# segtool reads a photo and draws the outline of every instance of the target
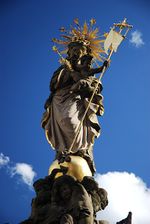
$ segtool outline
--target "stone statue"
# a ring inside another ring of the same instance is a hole
[[[49,220],[48,223],[63,223],[61,224],[68,223],[89,224],[93,223],[93,210],[91,198],[85,189],[82,184],[81,184],[72,177],[67,175],[63,175],[65,176],[58,177],[55,181],[52,191],[51,207],[48,220]]]
[[[119,35],[124,27],[132,27],[126,23],[126,20],[119,24],[115,24],[110,33],[114,32],[120,40],[115,39],[114,44],[112,38],[108,38],[103,48],[101,45],[104,41],[99,39],[98,30],[92,27],[96,22],[94,18],[90,20],[90,27],[86,22],[80,27],[78,19],[74,19],[75,27],[71,26],[71,31],[66,31],[64,27],[59,30],[65,33],[60,36],[64,38],[60,40],[53,38],[55,43],[62,44],[67,55],[63,58],[61,52],[53,45],[53,50],[57,52],[61,58],[61,65],[54,73],[50,82],[50,94],[44,105],[45,111],[42,120],[42,127],[44,128],[47,140],[56,153],[55,159],[49,169],[49,176],[38,180],[33,185],[36,195],[31,204],[32,210],[29,218],[20,224],[109,224],[104,220],[96,220],[96,213],[101,210],[104,210],[108,203],[107,193],[105,189],[99,187],[97,183],[92,176],[94,175],[95,169],[93,158],[93,147],[95,139],[100,135],[100,126],[98,120],[98,116],[102,116],[104,112],[102,90],[101,78],[109,64],[109,60],[112,54],[117,48],[124,37]],[[131,212],[128,217],[117,223],[127,224],[131,224]],[[94,61],[103,61],[102,66],[93,67]],[[104,57],[100,54],[106,53],[110,49],[108,60],[104,61]],[[119,26],[120,32],[113,31],[115,26]],[[100,77],[96,78],[96,73],[101,73]],[[107,38],[109,34],[104,35]]]
[[[40,179],[34,182],[33,186],[36,193],[36,197],[32,199],[31,205],[32,209],[31,210],[31,214],[29,218],[21,223],[22,224],[31,224],[29,223],[36,224],[44,224],[46,219],[49,217],[49,213],[51,205],[52,190],[55,179],[56,174],[62,172],[63,174],[64,175],[67,171],[67,169],[63,167],[60,169],[54,169],[51,174],[43,179]]]
[[[106,190],[102,188],[99,188],[98,183],[93,179],[95,178],[91,177],[85,176],[82,181],[81,183],[85,188],[91,197],[94,211],[95,218],[96,216],[96,212],[101,211],[99,210],[104,210],[107,205],[108,205],[108,201],[107,194]]]
[[[93,211],[92,200],[90,196],[82,184],[77,181],[73,177],[66,175],[61,176],[55,179],[54,178],[57,172],[62,172],[59,170],[54,169],[52,174],[44,179],[40,179],[33,184],[34,188],[36,192],[36,197],[32,201],[32,210],[29,219],[25,220],[21,224],[66,224],[89,224],[93,223],[94,217]]]
[[[77,138],[69,154],[82,156],[88,163],[93,174],[95,170],[93,159],[93,155],[92,151],[93,149],[94,139],[98,137],[100,133],[100,126],[98,122],[97,116],[103,115],[104,111],[103,102],[102,104],[103,98],[101,94],[102,89],[102,85],[94,75],[94,74],[102,71],[103,66],[108,66],[106,62],[102,67],[96,68],[91,68],[91,61],[93,57],[88,53],[88,48],[81,42],[72,42],[68,47],[68,52],[67,63],[58,68],[54,73],[50,83],[50,88],[51,92],[50,96],[45,104],[46,113],[45,111],[42,121],[42,125],[45,130],[46,135],[47,139],[50,144],[56,151],[56,159],[60,159],[64,153],[68,152],[77,131],[77,129],[83,116],[90,98],[95,87],[98,81],[99,82],[96,92],[82,126],[81,127]]]

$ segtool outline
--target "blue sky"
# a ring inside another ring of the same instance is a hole
[[[94,153],[97,172],[102,175],[117,172],[121,174],[125,171],[129,175],[133,172],[135,178],[140,177],[143,184],[146,184],[144,190],[149,190],[150,184],[150,178],[149,174],[150,164],[150,99],[150,90],[149,86],[150,80],[150,71],[149,67],[150,59],[150,34],[149,27],[150,17],[149,12],[150,8],[150,4],[147,0],[120,1],[118,0],[105,2],[96,0],[78,1],[67,0],[61,1],[11,1],[0,1],[0,27],[1,31],[0,38],[0,96],[1,100],[0,121],[1,127],[0,150],[1,155],[0,160],[0,175],[1,179],[0,204],[0,224],[8,222],[12,224],[16,224],[27,218],[30,212],[30,202],[35,195],[30,186],[35,175],[34,180],[46,176],[48,171],[49,166],[54,158],[54,153],[48,144],[43,131],[40,125],[41,118],[44,111],[43,106],[45,101],[49,94],[49,82],[52,75],[59,65],[58,60],[58,56],[51,50],[52,46],[51,38],[55,37],[59,38],[59,27],[64,26],[68,27],[77,16],[81,22],[88,21],[92,18],[95,18],[101,33],[108,32],[113,23],[121,21],[125,16],[134,27],[126,39],[119,48],[117,53],[113,55],[110,67],[103,78],[103,94],[104,98],[105,114],[100,120],[102,131],[101,137],[95,141]],[[145,222],[140,224],[149,224]]]

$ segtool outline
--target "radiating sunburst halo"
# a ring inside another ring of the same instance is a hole
[[[86,22],[85,21],[82,27],[79,23],[79,22],[78,18],[77,18],[73,20],[73,24],[70,26],[70,30],[66,30],[65,26],[60,28],[61,35],[61,39],[59,39],[53,38],[52,41],[59,45],[60,49],[60,52],[56,46],[53,46],[53,50],[58,53],[62,55],[67,53],[68,49],[68,46],[73,42],[80,42],[90,50],[90,54],[93,58],[94,60],[99,61],[103,61],[105,52],[103,48],[103,44],[105,40],[106,36],[106,32],[105,34],[100,36],[99,31],[99,29],[94,27],[95,23],[96,25],[96,21],[95,19],[91,19],[89,24]]]

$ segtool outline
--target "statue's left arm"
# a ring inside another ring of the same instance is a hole
[[[95,74],[100,73],[102,72],[104,67],[108,68],[106,67],[108,67],[110,62],[106,60],[107,61],[104,61],[103,65],[97,68],[92,68],[90,72],[89,73],[89,77],[91,74],[91,76]]]

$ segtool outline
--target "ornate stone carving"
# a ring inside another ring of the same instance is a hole
[[[47,176],[45,179],[40,179],[36,181],[33,185],[36,192],[36,197],[32,201],[32,209],[31,214],[28,220],[21,223],[26,224],[30,223],[35,224],[62,224],[66,223],[83,224],[89,224],[97,222],[95,216],[96,218],[96,212],[106,207],[108,203],[107,196],[107,192],[103,189],[98,187],[98,185],[94,179],[90,177],[86,177],[80,182],[74,178],[65,174],[67,170],[66,171],[63,167],[62,170],[58,169],[54,169],[51,175]],[[59,177],[55,179],[55,175],[59,172],[63,172],[65,175]]]

